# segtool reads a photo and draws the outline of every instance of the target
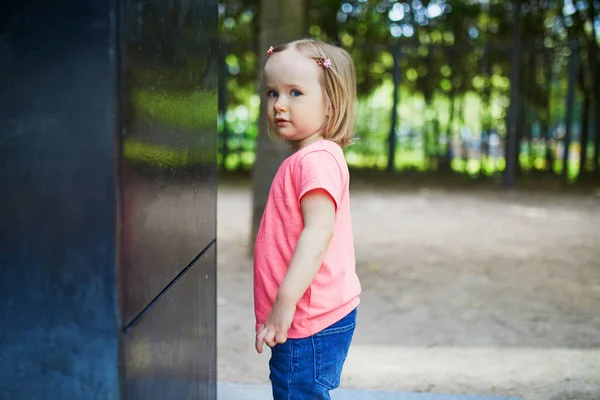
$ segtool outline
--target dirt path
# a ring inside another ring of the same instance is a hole
[[[352,201],[358,271],[363,288],[358,327],[342,384],[347,387],[463,394],[503,394],[543,400],[575,399],[600,400],[600,196],[587,194],[541,194],[492,190],[394,189],[377,190],[357,183],[352,190]],[[248,185],[223,183],[219,192],[218,234],[219,302],[219,381],[268,382],[267,355],[259,356],[253,351],[252,268],[248,244],[251,199]]]

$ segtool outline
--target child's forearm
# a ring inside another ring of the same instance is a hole
[[[305,227],[299,238],[287,273],[279,289],[277,296],[277,301],[288,305],[297,304],[308,288],[322,264],[330,242],[333,232],[332,227],[325,226]]]

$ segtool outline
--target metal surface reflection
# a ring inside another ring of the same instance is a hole
[[[216,335],[213,302],[199,302],[198,282],[204,289],[202,296],[216,297],[216,288],[214,278],[215,246],[211,245],[201,257],[173,285],[132,327],[125,337],[125,370],[128,376],[123,389],[127,399],[216,399]]]
[[[122,281],[122,323],[127,326],[215,237],[216,181],[217,49],[217,1],[192,2],[184,0],[165,2],[126,0],[124,4],[123,86],[124,92],[122,192],[123,208],[123,259],[120,273]],[[204,297],[202,301],[215,301]]]
[[[114,65],[110,55],[112,2],[98,2],[90,0],[65,0],[33,3],[16,1],[0,2],[0,272],[0,399],[116,399],[119,393],[117,292],[114,261],[116,257],[115,241],[114,128]]]
[[[3,321],[0,333],[0,399],[216,399],[216,279],[215,238],[216,232],[217,0],[160,2],[137,0],[98,2],[90,0],[55,0],[38,5],[15,1],[0,4],[0,174],[2,181],[0,216],[0,307]]]
[[[124,396],[129,399],[216,399],[216,261],[215,257],[216,211],[217,37],[217,0],[197,2],[186,0],[159,2],[148,0],[125,0],[123,6],[122,86],[123,112],[121,181],[122,185],[122,257],[120,267],[123,360],[125,376],[121,376]]]

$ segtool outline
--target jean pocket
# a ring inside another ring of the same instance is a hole
[[[336,389],[339,385],[343,367],[348,354],[349,349],[353,336],[356,324],[354,322],[347,325],[328,328],[312,336],[314,351],[315,355],[314,360],[315,382],[331,390]]]

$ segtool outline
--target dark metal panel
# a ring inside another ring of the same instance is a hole
[[[142,400],[153,399],[216,399],[216,282],[215,271],[216,253],[214,243],[195,263],[190,266],[158,300],[133,325],[125,335],[124,342],[125,355],[124,370],[127,377],[124,383],[124,393],[127,400],[138,399]]]
[[[124,112],[122,188],[123,194],[123,258],[120,273],[122,281],[122,322],[126,326],[184,268],[215,238],[216,212],[216,148],[218,47],[217,15],[217,0],[199,1],[179,0],[167,2],[148,0],[124,0],[123,89]]]
[[[0,399],[116,399],[119,395],[118,364],[118,324],[115,282],[115,214],[114,101],[113,97],[114,67],[112,58],[111,2],[87,0],[58,0],[42,2],[10,1],[0,4],[0,270]]]

